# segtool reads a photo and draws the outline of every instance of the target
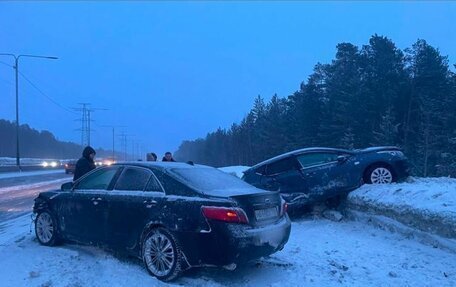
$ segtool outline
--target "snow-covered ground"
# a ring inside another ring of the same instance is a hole
[[[40,175],[51,174],[60,173],[64,173],[64,170],[62,169],[53,169],[51,170],[46,170],[32,171],[14,172],[10,172],[0,173],[0,179],[12,178],[23,177]]]
[[[385,206],[405,211],[409,209],[419,210],[424,213],[435,214],[444,214],[448,217],[453,218],[456,222],[456,179],[448,178],[411,178],[407,182],[388,185],[364,185],[358,189],[352,192],[349,196],[352,201],[359,200],[370,203],[377,206]]]
[[[71,181],[71,178],[61,178],[63,179],[58,179],[49,181],[45,181],[31,184],[22,185],[18,185],[2,188],[0,188],[0,195],[2,195],[6,193],[14,192],[15,194],[22,193],[27,190],[28,191],[33,190],[36,194],[34,195],[36,195],[40,192],[60,187],[60,185],[66,182]]]
[[[293,223],[290,241],[282,251],[270,257],[239,267],[234,271],[212,268],[200,268],[187,272],[173,284],[189,286],[456,286],[456,255],[418,243],[398,235],[356,222],[334,222],[323,219],[309,217],[297,220]],[[116,257],[109,252],[93,247],[66,244],[56,247],[45,247],[38,244],[33,233],[30,233],[30,216],[26,215],[0,226],[0,286],[165,286],[166,284],[150,277],[139,261],[130,258]]]
[[[71,178],[62,178],[58,179],[48,180],[26,184],[15,183],[15,185],[2,188],[0,188],[0,222],[14,218],[31,212],[33,206],[34,200],[39,193],[48,190],[59,189],[62,184],[71,180]]]
[[[456,239],[456,179],[448,178],[411,178],[408,182],[386,185],[365,185],[354,191],[349,194],[348,199],[349,207],[360,210],[374,213],[384,215],[397,220],[405,224],[425,231],[429,231],[450,238]]]

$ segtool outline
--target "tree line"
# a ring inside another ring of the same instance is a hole
[[[353,149],[384,145],[393,145],[401,147],[409,159],[413,174],[421,176],[456,176],[456,76],[450,69],[448,57],[441,55],[440,51],[423,40],[418,40],[409,48],[402,50],[396,47],[392,40],[384,36],[374,35],[369,40],[369,44],[361,47],[348,43],[338,43],[335,58],[328,64],[317,63],[307,81],[302,82],[298,91],[284,98],[275,95],[267,102],[260,96],[255,98],[253,106],[240,123],[234,123],[228,128],[221,128],[207,134],[205,138],[183,141],[175,155],[177,159],[216,166],[239,165],[252,165],[273,156],[295,149],[314,146],[335,147]]]
[[[79,158],[82,154],[83,147],[81,145],[70,142],[59,141],[51,132],[45,130],[41,131],[31,128],[28,124],[20,125],[19,131],[20,133],[20,153],[22,158],[41,158],[64,159]],[[0,144],[0,157],[16,157],[16,127],[15,123],[6,120],[0,119],[0,133],[1,137]],[[111,155],[111,152],[100,149],[97,149],[97,156],[105,157]]]

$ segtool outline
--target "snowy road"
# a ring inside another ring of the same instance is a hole
[[[235,271],[210,268],[199,268],[187,272],[173,284],[189,286],[456,286],[456,255],[439,249],[424,245],[399,235],[356,222],[334,222],[319,218],[315,219],[308,217],[296,220],[293,224],[291,238],[285,249],[269,258],[238,267]],[[23,216],[3,224],[0,234],[0,272],[1,286],[164,286],[167,285],[149,276],[138,260],[114,256],[110,253],[96,248],[67,244],[57,247],[45,247],[39,246],[30,230],[30,216]]]
[[[33,201],[36,196],[40,192],[52,189],[58,189],[62,183],[71,180],[71,176],[65,175],[64,171],[54,172],[38,174],[34,173],[24,173],[20,176],[16,176],[12,175],[8,177],[4,175],[0,180],[0,222],[20,216],[31,211],[33,205]]]

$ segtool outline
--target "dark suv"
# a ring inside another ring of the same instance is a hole
[[[360,150],[350,150],[327,148],[306,148],[286,153],[260,163],[252,167],[244,172],[243,180],[259,188],[280,192],[285,200],[291,205],[303,205],[313,203],[342,195],[358,187],[364,183],[385,184],[402,180],[408,176],[407,159],[398,147],[374,147]]]

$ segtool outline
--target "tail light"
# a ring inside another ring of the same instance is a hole
[[[241,223],[248,224],[248,219],[244,211],[240,208],[231,208],[212,206],[203,206],[202,211],[203,215],[208,219],[216,220],[225,222],[234,223]]]
[[[288,205],[285,201],[285,200],[282,199],[282,200],[281,204],[282,203],[280,215],[282,216],[286,214],[288,210]]]

